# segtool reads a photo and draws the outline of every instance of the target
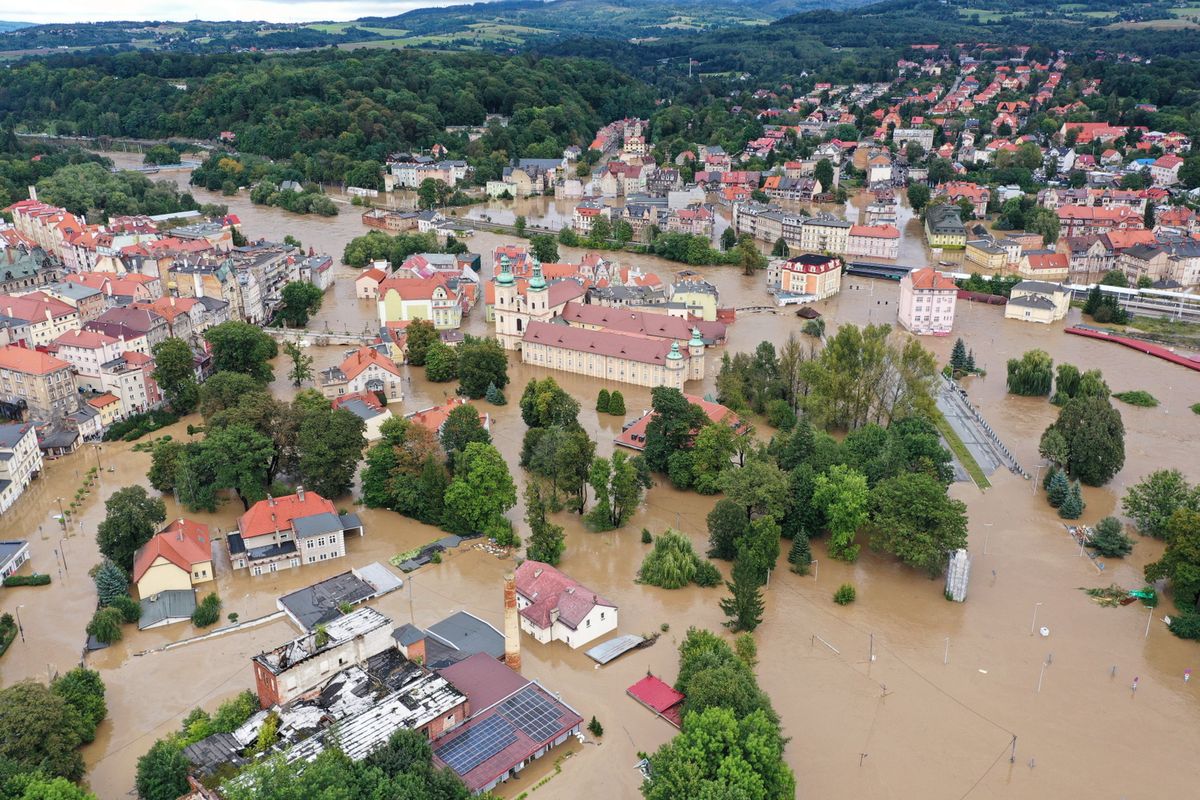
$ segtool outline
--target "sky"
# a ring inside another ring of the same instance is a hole
[[[102,3],[53,2],[46,6],[15,0],[0,0],[0,20],[39,23],[89,22],[111,20],[157,20],[184,21],[194,19],[217,20],[262,20],[274,22],[338,21],[355,19],[366,16],[393,16],[416,8],[462,4],[479,0],[398,0],[391,2],[384,0],[202,0],[107,0]]]

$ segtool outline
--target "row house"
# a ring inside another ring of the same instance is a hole
[[[72,366],[68,362],[44,352],[9,345],[0,348],[0,401],[19,413],[23,408],[30,417],[48,421],[61,419],[78,408],[78,395]]]
[[[681,233],[711,238],[713,234],[714,224],[714,214],[712,208],[702,205],[669,212],[667,219],[667,231],[677,233]]]
[[[0,514],[5,513],[19,498],[32,481],[39,475],[43,467],[42,453],[38,445],[35,425],[25,422],[0,422]]]
[[[1143,216],[1124,206],[1102,207],[1073,205],[1060,207],[1055,210],[1059,218],[1061,235],[1069,237],[1093,234],[1097,235],[1117,230],[1134,230],[1143,228]]]
[[[119,276],[111,273],[95,272],[82,272],[67,274],[67,281],[100,291],[116,304],[125,305],[134,302],[148,302],[163,296],[162,282],[155,276],[141,274],[130,274]]]
[[[170,337],[170,330],[166,319],[148,308],[110,308],[94,320],[84,324],[83,330],[99,332],[127,342],[127,349],[149,356],[154,346]]]
[[[800,249],[811,252],[823,252],[842,254],[847,251],[851,222],[827,214],[820,214],[804,219],[801,227],[798,245]],[[793,244],[792,240],[788,240],[788,245]]]
[[[645,182],[645,190],[647,194],[654,196],[666,196],[672,192],[681,190],[683,186],[683,181],[679,171],[673,168],[657,167],[651,171]]]
[[[42,347],[47,345],[60,335],[70,330],[77,330],[80,326],[80,315],[77,309],[41,291],[21,295],[0,295],[0,313],[6,317],[23,321],[27,328],[28,344],[32,347]]]
[[[897,259],[899,254],[900,231],[893,225],[852,225],[847,240],[846,255],[886,259]]]
[[[626,202],[620,212],[620,219],[630,224],[634,241],[648,243],[651,237],[651,229],[656,226],[661,228],[661,218],[665,208],[662,203],[636,202],[631,200]],[[677,212],[670,212],[672,215]]]
[[[816,202],[823,189],[821,183],[810,176],[793,178],[785,175],[768,177],[764,182],[762,189],[771,199],[804,202]]]
[[[101,367],[117,358],[128,349],[126,342],[122,339],[91,330],[79,330],[65,333],[56,338],[48,348],[55,356],[69,363],[75,370],[77,384],[80,389],[90,392],[105,392]]]
[[[1123,250],[1116,258],[1116,268],[1124,273],[1130,284],[1135,284],[1143,279],[1149,280],[1155,288],[1165,288],[1194,287],[1200,284],[1200,243],[1191,239],[1167,244],[1140,244]]]
[[[580,236],[590,236],[594,222],[598,217],[603,217],[611,221],[612,209],[597,200],[588,200],[576,206],[572,215],[572,229]]]
[[[335,279],[335,272],[333,259],[328,255],[322,254],[318,255],[310,252],[309,256],[299,259],[296,265],[296,276],[298,280],[312,284],[323,292],[327,290],[333,283]]]
[[[38,201],[35,197],[12,204],[3,210],[11,214],[13,225],[20,234],[37,243],[39,247],[61,260],[64,252],[64,235],[71,235],[85,228],[85,223],[62,208]]]
[[[157,407],[162,401],[162,395],[154,378],[155,362],[151,356],[138,352],[127,350],[111,361],[101,366],[103,390],[116,396],[119,402],[119,415],[124,418]]]
[[[149,303],[134,303],[131,308],[153,312],[166,322],[168,336],[190,342],[213,324],[207,318],[207,310],[204,304],[194,298],[166,296]]]
[[[48,295],[76,309],[79,314],[81,322],[86,322],[96,318],[111,306],[111,298],[101,291],[82,284],[69,281],[47,284],[42,290]]]

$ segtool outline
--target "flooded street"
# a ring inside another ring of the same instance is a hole
[[[1142,566],[1160,556],[1162,544],[1139,538],[1132,557],[1107,560],[1103,575],[1073,544],[1039,489],[1003,470],[986,492],[958,483],[951,491],[968,505],[973,569],[966,604],[948,603],[940,583],[867,550],[853,566],[828,559],[823,541],[813,541],[816,576],[793,575],[782,558],[767,587],[765,623],[757,630],[760,681],[782,718],[801,798],[1035,798],[1096,797],[1191,796],[1196,778],[1186,766],[1200,747],[1200,687],[1183,683],[1184,669],[1200,667],[1200,645],[1172,637],[1160,620],[1172,604],[1162,603],[1146,635],[1145,607],[1101,608],[1078,587],[1141,585]],[[562,570],[621,606],[620,632],[650,634],[670,625],[657,644],[599,669],[582,652],[523,638],[523,672],[557,692],[587,719],[595,713],[607,731],[601,741],[559,749],[499,792],[512,799],[552,773],[560,755],[562,772],[539,789],[538,799],[637,796],[637,752],[652,752],[675,732],[624,694],[648,670],[673,681],[679,642],[690,624],[721,631],[720,588],[666,591],[632,582],[646,550],[638,532],[677,527],[706,549],[705,516],[716,500],[658,485],[626,529],[592,534],[571,514],[556,515],[568,534]],[[1200,380],[1187,370],[1124,348],[1063,334],[1063,328],[1004,320],[1002,308],[962,303],[952,337],[922,340],[945,363],[956,335],[962,337],[988,375],[968,383],[971,399],[1024,467],[1032,472],[1040,435],[1058,411],[1044,399],[1010,397],[1005,390],[1004,362],[1036,346],[1082,369],[1101,368],[1112,390],[1144,389],[1163,402],[1153,410],[1117,404],[1127,426],[1127,465],[1106,488],[1084,489],[1086,524],[1117,510],[1123,489],[1154,469],[1175,467],[1197,482],[1200,417],[1187,409],[1200,399]],[[0,683],[64,671],[78,663],[96,592],[86,571],[99,560],[94,538],[106,495],[127,484],[144,483],[150,457],[126,443],[105,443],[53,462],[3,520],[4,538],[29,538],[34,569],[54,576],[51,586],[0,590],[0,611],[20,610],[26,636],[0,658]],[[249,656],[296,635],[289,624],[278,621],[160,652],[137,655],[195,634],[189,622],[141,633],[126,625],[124,641],[86,658],[108,685],[109,715],[85,753],[91,787],[104,800],[129,796],[137,758],[197,704],[208,708],[253,684]],[[513,563],[465,546],[409,576],[410,587],[371,603],[395,621],[427,626],[462,608],[501,628],[501,578]],[[367,536],[348,542],[348,558],[255,578],[221,572],[216,585],[225,613],[237,612],[243,622],[275,611],[275,598],[293,589],[430,542],[441,532],[391,513],[358,508]],[[195,189],[197,201],[228,203],[250,238],[291,236],[338,259],[348,239],[366,232],[354,207],[333,218],[304,217]],[[898,284],[847,277],[840,295],[816,306],[829,324],[895,322]],[[780,343],[804,322],[786,308],[775,314],[743,314],[731,329],[728,347],[710,349],[706,382],[687,386],[693,394],[711,393],[722,350],[751,350],[762,339]],[[311,326],[335,331],[375,329],[374,303],[354,299],[353,270],[340,266],[337,281]],[[547,372],[512,363],[507,406],[491,407],[494,439],[522,486],[517,461],[524,429],[517,401],[526,382]],[[583,405],[580,421],[606,455],[624,420],[592,411],[600,381],[553,373]],[[697,269],[718,286],[727,307],[763,304],[763,276],[743,277],[733,267]],[[99,483],[63,538],[55,498],[71,498],[97,457],[103,466]],[[407,368],[405,411],[443,402],[455,385],[426,383],[422,370]],[[242,505],[233,500],[214,514],[187,514],[225,533],[235,526]],[[926,258],[918,220],[908,219],[899,263]],[[613,259],[667,276],[682,266],[650,257],[616,254]],[[512,238],[477,232],[467,243],[490,271],[490,250]],[[568,214],[573,201],[521,200],[521,213]],[[649,390],[621,384],[631,419],[649,405]],[[847,607],[834,606],[830,595],[845,580],[856,584],[859,600]],[[313,348],[315,370],[340,361],[343,347]],[[480,307],[464,326],[469,333],[487,333]],[[285,358],[276,363],[276,392],[287,394]],[[182,439],[193,416],[164,432]],[[1049,638],[1030,634],[1034,609]],[[561,261],[578,260],[584,251],[561,247]],[[167,496],[168,518],[184,513]],[[352,496],[334,500],[349,509]]]

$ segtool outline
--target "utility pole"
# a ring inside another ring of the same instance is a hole
[[[950,639],[950,637],[945,637],[944,665],[948,664],[948,654]]]
[[[1015,763],[1015,755],[1017,739],[1017,735],[1014,734],[1012,738],[1011,746],[1010,763]]]
[[[410,624],[415,625],[415,621],[413,609],[412,579],[411,575],[408,579],[408,589],[410,613]]]

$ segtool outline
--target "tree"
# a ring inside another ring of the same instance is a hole
[[[1036,349],[1025,352],[1021,359],[1010,359],[1007,363],[1007,384],[1009,393],[1025,396],[1049,396],[1053,380],[1053,363],[1049,354],[1042,350]]]
[[[440,340],[430,345],[427,351],[425,364],[426,376],[429,381],[443,383],[455,380],[458,375],[458,357],[456,349],[444,344]]]
[[[655,387],[651,392],[652,416],[646,427],[646,440],[643,456],[649,469],[655,472],[666,472],[668,460],[673,453],[687,449],[694,431],[698,431],[710,420],[701,408],[690,403],[679,390],[666,387]]]
[[[285,324],[294,327],[301,328],[308,324],[310,316],[320,308],[323,298],[323,292],[315,285],[306,281],[289,281],[282,290],[281,297],[283,305],[278,313],[280,318]]]
[[[14,762],[22,772],[38,772],[47,777],[60,777],[74,781],[84,776],[84,762],[78,751],[89,726],[75,706],[42,684],[28,680],[12,684],[0,690],[0,729],[5,733],[0,738],[0,759]]]
[[[853,562],[858,558],[859,546],[853,542],[858,529],[867,520],[869,499],[867,480],[862,474],[845,465],[834,465],[826,472],[816,477],[812,503],[821,510],[830,533],[829,554],[835,559]]]
[[[720,602],[721,609],[729,618],[725,625],[735,631],[754,631],[761,622],[764,606],[760,588],[761,582],[758,576],[758,571],[750,559],[739,554],[734,563],[730,581],[725,584],[732,595]]]
[[[613,235],[617,242],[622,246],[628,243],[634,237],[634,232],[631,223],[627,220],[623,219],[619,219],[613,227]]]
[[[456,532],[494,534],[505,522],[503,515],[516,504],[516,489],[504,459],[493,445],[478,442],[469,442],[457,460],[455,475],[445,493],[445,511],[450,528]]]
[[[596,403],[596,411],[600,413],[609,413],[610,395],[609,390],[601,388],[599,391]]]
[[[214,624],[219,620],[220,614],[221,602],[217,594],[209,592],[197,605],[191,616],[192,624],[199,628],[207,627]]]
[[[139,603],[127,594],[121,594],[114,598],[111,603],[111,607],[115,608],[121,613],[123,622],[128,623],[135,623],[139,621],[142,615],[142,609]]]
[[[1088,545],[1095,550],[1097,554],[1107,557],[1122,557],[1129,554],[1133,549],[1134,541],[1124,533],[1122,522],[1115,517],[1109,516],[1099,521],[1092,536],[1088,541]]]
[[[50,779],[40,778],[37,772],[30,775],[22,775],[21,778],[26,778],[23,793],[19,796],[19,800],[96,800],[96,796],[76,784],[61,777]]]
[[[746,534],[738,543],[738,554],[734,562],[744,561],[746,567],[757,579],[760,584],[765,584],[770,572],[776,563],[780,553],[780,528],[773,517],[765,516],[752,520]]]
[[[86,627],[86,633],[102,644],[108,644],[118,641],[123,637],[121,627],[124,622],[124,617],[120,610],[111,606],[97,609]]]
[[[722,233],[720,237],[720,245],[722,250],[727,251],[734,247],[737,243],[737,233],[733,226],[728,226]]]
[[[180,155],[178,151],[166,144],[159,144],[148,148],[144,153],[143,163],[147,165],[171,165],[180,163]]]
[[[1155,228],[1156,223],[1155,214],[1155,207],[1153,201],[1147,199],[1143,220],[1143,225],[1146,230],[1151,231]]]
[[[815,164],[813,176],[815,181],[821,184],[821,192],[830,193],[834,190],[834,170],[832,162],[827,158],[822,158]]]
[[[169,738],[159,740],[142,756],[137,760],[136,785],[138,796],[142,800],[173,800],[189,792],[187,777],[190,765],[179,743]]]
[[[332,409],[327,406],[322,409],[306,414],[300,424],[297,439],[298,463],[298,476],[307,488],[327,498],[334,498],[346,493],[351,489],[356,468],[366,444],[364,421],[348,409]]]
[[[1039,206],[1030,210],[1025,218],[1025,227],[1028,231],[1042,235],[1044,246],[1051,246],[1058,240],[1060,232],[1060,221],[1056,211]]]
[[[105,503],[106,516],[97,529],[97,542],[100,552],[126,572],[132,571],[135,552],[153,537],[158,525],[166,519],[165,503],[159,498],[151,498],[142,486],[131,486],[115,491]]]
[[[450,187],[442,179],[426,178],[419,184],[417,193],[418,197],[418,204],[421,209],[432,209],[446,204],[451,194]]]
[[[1056,422],[1051,425],[1061,433],[1067,445],[1068,458],[1066,466],[1071,475],[1091,486],[1103,485],[1121,469],[1125,462],[1124,428],[1120,412],[1104,397],[1091,396],[1073,398],[1062,409]]]
[[[268,362],[277,356],[279,350],[274,340],[259,327],[245,322],[231,320],[207,329],[203,335],[211,347],[214,372],[234,372],[249,375],[262,384],[270,383],[273,379],[273,370]]]
[[[406,336],[407,357],[408,363],[414,366],[425,366],[428,352],[431,346],[440,342],[440,337],[433,323],[427,320],[412,320],[405,330]]]
[[[732,459],[736,450],[734,432],[729,426],[721,424],[709,424],[704,427],[695,438],[692,454],[692,468],[694,475],[693,486],[700,494],[716,494],[720,489],[721,477],[724,471],[733,468]]]
[[[543,428],[555,426],[570,427],[578,425],[579,403],[569,394],[559,387],[552,376],[541,380],[531,379],[524,389],[520,402],[522,419],[527,426]]]
[[[654,539],[654,547],[645,557],[638,572],[638,582],[666,589],[679,589],[694,581],[700,586],[714,586],[720,582],[720,575],[712,565],[696,554],[689,538],[675,531],[669,530]]]
[[[1147,565],[1144,572],[1146,580],[1151,583],[1164,579],[1169,582],[1175,605],[1182,611],[1192,614],[1200,612],[1200,512],[1181,507],[1170,518],[1166,527],[1166,549],[1160,559]]]
[[[626,408],[622,392],[618,389],[611,392],[608,413],[615,416],[624,416],[626,413]]]
[[[595,247],[603,247],[607,245],[612,236],[612,224],[608,216],[604,214],[599,214],[594,218],[591,230],[587,240]]]
[[[466,449],[471,442],[491,444],[491,436],[483,426],[478,409],[469,402],[452,408],[440,432],[440,441],[445,452],[451,469],[455,469],[455,461]]]
[[[782,518],[786,509],[788,483],[786,474],[774,464],[764,459],[754,458],[739,469],[730,469],[723,472],[719,482],[719,487],[726,497],[744,508],[751,519],[763,516],[771,516],[777,519]]]
[[[457,371],[462,391],[470,398],[482,398],[485,394],[490,384],[502,390],[509,382],[507,371],[507,357],[503,348],[496,339],[467,336],[457,349]]]
[[[313,357],[307,355],[296,342],[284,342],[283,349],[292,361],[292,366],[287,375],[295,387],[300,387],[304,382],[313,379],[312,363],[313,365]]]
[[[930,198],[930,190],[928,185],[921,183],[914,183],[908,186],[907,193],[909,203],[915,213],[920,213],[928,203]]]
[[[155,361],[154,378],[169,405],[175,413],[184,415],[194,410],[198,402],[199,388],[196,380],[194,356],[189,346],[181,339],[172,337],[162,340],[153,346],[152,353]]]
[[[610,530],[624,526],[633,515],[641,501],[646,484],[635,459],[629,459],[624,452],[614,452],[611,460],[597,456],[592,463],[589,479],[597,500],[586,520],[597,530]]]
[[[196,455],[207,471],[212,473],[214,488],[234,489],[247,511],[254,502],[265,499],[269,485],[269,466],[276,452],[272,440],[246,423],[237,423],[226,427],[210,430]],[[189,463],[191,454],[184,462]]]
[[[84,724],[83,739],[85,743],[93,741],[96,728],[107,715],[107,706],[105,700],[106,687],[98,671],[78,667],[54,679],[50,690],[77,710]]]
[[[544,234],[540,234],[532,237],[530,241],[530,248],[533,255],[540,263],[557,263],[559,259],[559,253],[557,243],[553,237]]]
[[[1171,519],[1177,510],[1200,511],[1200,486],[1190,487],[1180,470],[1156,470],[1129,488],[1122,502],[1125,512],[1133,519],[1141,533],[1159,539],[1166,539]]]
[[[1065,519],[1077,519],[1082,515],[1085,505],[1082,499],[1080,486],[1078,482],[1071,484],[1068,494],[1060,505],[1058,509],[1059,516]]]
[[[589,731],[598,738],[603,736],[604,730],[601,724],[594,715],[593,715],[587,727]]]
[[[207,420],[219,412],[237,406],[247,396],[261,390],[262,386],[254,377],[241,373],[224,371],[215,373],[200,387],[200,412]]]
[[[110,604],[115,598],[126,595],[128,591],[128,578],[125,572],[111,560],[105,559],[96,569],[93,578],[96,585],[100,605],[105,606]]]
[[[771,252],[772,257],[783,258],[787,258],[789,255],[789,248],[783,236],[776,239]]]
[[[957,372],[961,372],[965,371],[967,359],[967,350],[963,340],[960,336],[956,340],[952,350],[949,363],[952,369]]]
[[[485,400],[491,404],[499,406],[506,405],[507,401],[503,392],[494,384],[489,384],[484,396]]]
[[[810,543],[808,535],[805,531],[801,530],[793,534],[791,547],[788,556],[788,561],[792,566],[792,571],[802,575],[807,574],[812,562]]]
[[[1059,508],[1066,500],[1070,493],[1070,483],[1065,472],[1056,469],[1047,489],[1047,500],[1050,505],[1055,508]]]
[[[967,526],[966,507],[962,502],[948,497],[944,485],[927,473],[902,473],[877,483],[871,494],[871,547],[896,555],[906,565],[926,570],[931,577],[939,574],[945,567],[950,552],[967,546]]]
[[[525,235],[525,231],[528,224],[524,215],[519,215],[515,218],[514,227],[516,235],[523,238]]]
[[[748,234],[743,234],[739,240],[734,252],[736,259],[735,263],[741,264],[743,275],[750,276],[754,275],[757,271],[765,269],[768,265],[768,260],[760,251],[753,238]]]
[[[527,548],[527,557],[532,560],[543,562],[552,565],[558,564],[565,549],[565,539],[562,527],[549,522],[541,488],[535,481],[530,481],[526,487],[525,494],[526,514],[525,518],[530,530],[530,536]]]

